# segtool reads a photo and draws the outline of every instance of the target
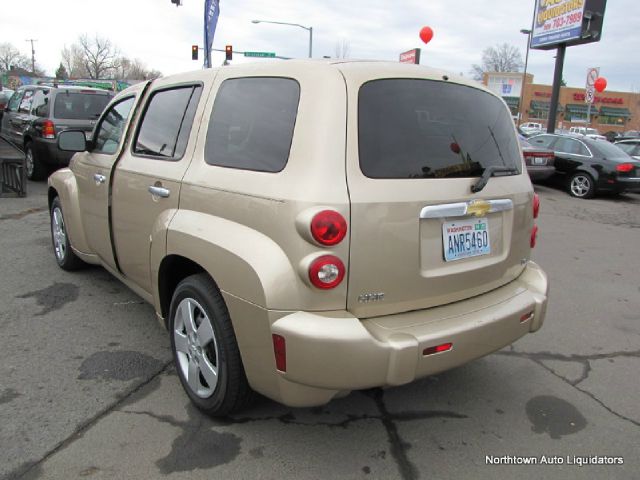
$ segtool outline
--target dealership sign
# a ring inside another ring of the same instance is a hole
[[[574,45],[599,41],[601,32],[606,0],[536,0],[536,4],[533,33],[530,48],[547,49],[552,48],[559,44]]]
[[[419,64],[420,62],[420,48],[417,48],[401,53],[399,59],[400,63]]]

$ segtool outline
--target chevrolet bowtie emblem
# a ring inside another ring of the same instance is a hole
[[[483,216],[490,212],[491,208],[490,204],[486,201],[482,200],[475,200],[468,203],[466,210],[467,215],[473,215],[479,217]]]

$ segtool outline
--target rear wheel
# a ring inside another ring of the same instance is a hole
[[[221,295],[212,279],[207,274],[198,274],[186,278],[178,284],[171,302],[169,323],[173,355],[178,374],[183,387],[193,403],[206,414],[213,416],[223,416],[241,409],[248,405],[253,395],[246,378],[236,339],[227,308]]]
[[[62,269],[69,271],[76,270],[82,268],[87,265],[74,253],[71,247],[60,202],[59,197],[55,197],[51,205],[50,218],[52,240],[55,257],[58,264]]]
[[[41,160],[35,153],[33,149],[32,144],[30,142],[25,145],[26,169],[26,174],[28,179],[31,180],[36,181],[45,179],[47,176],[47,170],[46,166]]]
[[[587,173],[583,172],[577,172],[570,177],[568,184],[568,191],[570,195],[579,198],[592,198],[595,194],[595,183],[593,177]]]

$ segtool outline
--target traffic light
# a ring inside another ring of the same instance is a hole
[[[233,50],[232,45],[226,45],[225,50],[226,57],[226,61],[230,61],[232,60]]]
[[[198,60],[198,45],[192,45],[192,60]]]

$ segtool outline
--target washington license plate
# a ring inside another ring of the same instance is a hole
[[[477,219],[443,223],[443,245],[445,261],[453,261],[465,258],[490,254],[490,245],[488,223],[486,218],[479,218]]]

